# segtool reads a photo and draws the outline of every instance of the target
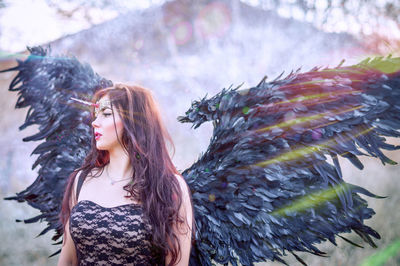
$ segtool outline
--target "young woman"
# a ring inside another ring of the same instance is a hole
[[[119,84],[112,87],[97,91],[93,100],[97,105],[94,112],[92,147],[81,167],[71,174],[64,196],[60,218],[64,228],[63,244],[58,265],[188,265],[190,253],[193,227],[193,213],[189,190],[183,178],[175,168],[169,156],[165,140],[172,141],[162,124],[160,116],[150,92],[142,87]]]

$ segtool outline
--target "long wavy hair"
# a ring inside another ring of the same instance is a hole
[[[179,210],[182,204],[182,193],[179,183],[174,175],[179,173],[173,164],[168,153],[166,142],[168,140],[174,150],[172,139],[162,124],[160,114],[149,90],[136,85],[117,84],[112,87],[102,89],[97,91],[91,101],[95,102],[107,94],[111,103],[115,107],[123,122],[123,134],[119,142],[129,155],[130,164],[134,169],[132,179],[123,189],[130,193],[128,197],[141,203],[144,215],[152,226],[152,237],[153,245],[161,251],[165,258],[167,253],[171,254],[171,260],[169,265],[175,264],[180,256],[180,246],[176,232],[173,230],[173,226],[180,227],[187,224],[185,219],[179,215]],[[64,195],[60,216],[64,231],[70,215],[71,208],[76,202],[73,186],[77,173],[82,170],[81,176],[85,178],[94,168],[98,170],[96,174],[101,173],[109,162],[109,154],[107,150],[97,150],[92,126],[91,148],[81,167],[72,172],[69,178]],[[113,112],[114,125],[116,134],[115,119]],[[194,232],[194,221],[191,226]],[[92,111],[92,120],[94,115]]]

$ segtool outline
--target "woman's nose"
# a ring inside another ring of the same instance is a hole
[[[94,128],[98,128],[99,126],[97,121],[97,117],[92,123],[92,125]]]

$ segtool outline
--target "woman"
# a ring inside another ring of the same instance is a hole
[[[94,113],[92,147],[82,166],[71,174],[64,196],[60,218],[64,227],[63,245],[58,264],[59,265],[188,265],[190,252],[193,226],[193,213],[189,189],[170,159],[164,139],[172,141],[161,123],[160,116],[150,92],[142,87],[119,84],[96,92],[93,101],[97,103]]]

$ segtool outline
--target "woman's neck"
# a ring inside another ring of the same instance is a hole
[[[128,177],[132,175],[132,169],[129,158],[128,154],[124,151],[122,147],[120,147],[110,150],[109,149],[110,161],[108,166],[108,172],[110,176],[114,179],[120,179]]]

